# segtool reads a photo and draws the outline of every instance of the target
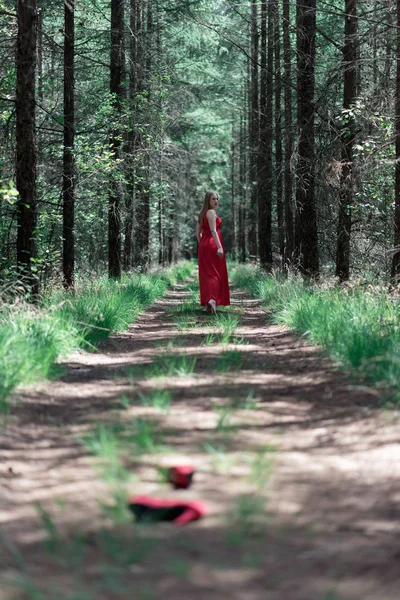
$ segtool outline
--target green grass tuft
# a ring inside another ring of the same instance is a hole
[[[237,351],[227,351],[223,352],[217,356],[216,365],[216,372],[222,373],[241,370],[242,366],[242,354]]]
[[[400,382],[400,302],[390,298],[386,290],[378,287],[363,289],[359,286],[345,289],[310,284],[295,276],[284,278],[270,276],[249,266],[237,268],[233,275],[233,279],[236,285],[247,288],[252,294],[262,299],[273,314],[273,321],[288,326],[299,333],[307,335],[311,342],[325,347],[336,361],[355,370],[364,378],[376,384],[398,386]]]
[[[54,366],[57,360],[66,356],[78,348],[95,349],[99,343],[112,333],[126,329],[130,323],[134,322],[139,312],[165,293],[168,287],[193,273],[194,265],[190,263],[184,263],[168,269],[146,275],[124,276],[119,282],[102,277],[87,281],[77,279],[76,291],[73,295],[60,289],[47,292],[41,300],[41,304],[38,308],[23,302],[2,306],[0,313],[0,411],[6,411],[9,405],[7,401],[13,390],[20,384],[30,383],[40,378],[49,377],[54,371]]]
[[[185,353],[181,355],[164,353],[157,357],[156,357],[150,370],[150,374],[154,376],[183,376],[193,374],[197,361],[197,356],[191,356]]]

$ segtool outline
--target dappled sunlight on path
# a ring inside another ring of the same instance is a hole
[[[2,493],[0,500],[0,578],[25,579],[24,593],[3,586],[0,598],[54,598],[47,590],[58,590],[59,598],[94,598],[98,599],[131,598],[133,588],[137,600],[171,598],[178,600],[398,600],[399,592],[398,556],[400,448],[397,412],[381,411],[375,390],[355,385],[316,349],[283,328],[273,324],[261,304],[238,289],[233,291],[231,308],[220,311],[216,320],[194,304],[195,283],[178,285],[142,315],[125,333],[112,336],[96,353],[77,353],[71,356],[60,379],[21,390],[0,439],[0,474]],[[194,487],[177,494],[184,499],[205,499],[210,511],[205,519],[178,531],[168,523],[145,529],[128,522],[120,526],[117,508],[127,495],[148,493],[168,497],[178,496],[160,477],[160,468],[184,462],[196,467]],[[26,591],[28,581],[35,593]]]

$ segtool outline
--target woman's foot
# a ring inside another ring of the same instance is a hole
[[[214,299],[210,299],[207,306],[209,307],[210,311],[213,315],[216,315],[216,301]]]

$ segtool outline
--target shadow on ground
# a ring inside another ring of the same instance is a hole
[[[269,321],[261,306],[238,291],[233,296],[240,322],[228,345],[217,343],[220,333],[209,316],[194,311],[194,326],[178,330],[173,312],[186,297],[181,286],[145,313],[127,332],[108,340],[97,354],[74,356],[61,380],[28,389],[21,393],[0,439],[2,496],[0,502],[1,599],[71,599],[158,598],[258,600],[398,600],[400,544],[398,540],[400,447],[396,410],[383,414],[375,391],[352,382],[314,348]],[[208,501],[209,517],[182,530],[166,524],[145,528],[116,522],[124,513],[124,495],[99,476],[99,466],[81,442],[95,427],[122,427],[124,432],[135,432],[138,422],[151,423],[151,431],[163,441],[152,453],[131,445],[121,459],[132,480],[125,482],[121,492],[175,495],[160,479],[157,467],[186,459],[197,466],[194,488],[180,496]],[[193,374],[155,373],[153,365],[167,354],[171,361],[182,355],[197,359]],[[171,393],[171,408],[163,411],[142,401],[157,389]],[[114,504],[113,519],[105,506]]]

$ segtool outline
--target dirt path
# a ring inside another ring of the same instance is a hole
[[[179,314],[179,307],[192,296],[191,286],[178,286],[145,313],[125,334],[115,335],[95,354],[78,354],[71,359],[61,380],[24,390],[0,435],[0,599],[77,600],[99,599],[250,600],[399,600],[400,518],[400,457],[398,413],[379,410],[375,392],[355,386],[316,350],[281,327],[268,324],[268,316],[259,304],[238,290],[233,292],[233,306],[215,328],[211,317],[191,308]],[[126,493],[200,499],[207,501],[209,513],[203,520],[180,529],[172,525],[135,526],[125,520]],[[160,478],[159,467],[190,461],[198,469],[192,489],[176,493]],[[231,343],[220,343],[224,330]],[[89,447],[102,459],[94,458]]]

